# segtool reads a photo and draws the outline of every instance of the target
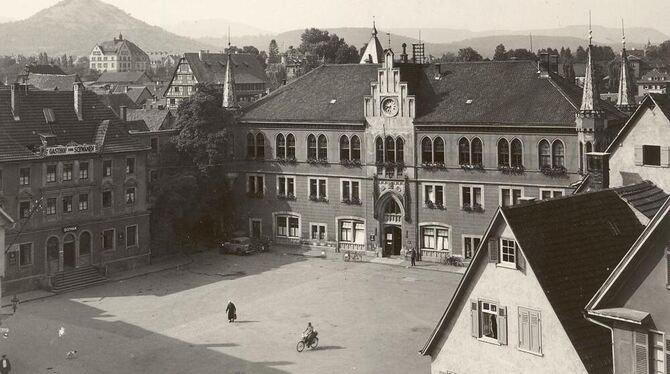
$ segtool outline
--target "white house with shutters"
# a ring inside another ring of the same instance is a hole
[[[493,373],[597,373],[611,371],[612,360],[609,331],[605,328],[588,322],[582,315],[583,308],[642,230],[642,226],[629,206],[613,190],[595,192],[501,208],[495,214],[473,259],[446,310],[421,353],[432,358],[431,370],[432,374]]]

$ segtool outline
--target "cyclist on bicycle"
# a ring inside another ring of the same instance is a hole
[[[314,329],[311,323],[312,322],[308,322],[307,328],[305,330],[302,334],[306,344],[309,344],[311,341],[313,337],[314,333]]]

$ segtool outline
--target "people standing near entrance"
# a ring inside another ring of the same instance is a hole
[[[409,252],[410,252],[411,267],[416,265],[416,256],[417,254],[414,248],[411,248]]]
[[[11,369],[11,365],[5,354],[4,355],[3,353],[2,358],[0,361],[0,374],[9,374]]]
[[[229,301],[227,306],[226,310],[228,317],[229,323],[230,323],[234,322],[237,317],[236,314],[236,306],[231,302],[233,301]]]

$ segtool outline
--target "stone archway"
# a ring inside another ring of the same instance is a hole
[[[403,241],[402,234],[403,223],[405,215],[405,211],[401,197],[394,193],[390,192],[381,196],[378,201],[378,214],[380,225],[379,231],[381,233],[378,244],[382,249],[382,253],[383,257],[400,255]]]

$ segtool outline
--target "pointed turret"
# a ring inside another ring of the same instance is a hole
[[[232,58],[230,53],[227,53],[225,81],[224,85],[222,106],[226,109],[234,110],[239,107],[236,100],[235,87],[234,75],[233,68],[233,63]]]
[[[366,47],[359,64],[372,63],[377,64],[383,62],[384,50],[377,36],[378,34],[376,27],[375,21],[373,20],[372,36]]]
[[[592,54],[592,31],[589,29],[589,44],[587,52],[587,62],[583,87],[582,103],[580,109],[581,113],[590,113],[599,110],[599,94],[595,80]]]
[[[622,44],[621,63],[619,79],[618,97],[616,106],[620,111],[627,113],[632,113],[635,109],[636,105],[632,90],[630,79],[630,75],[626,50],[625,33],[622,19]]]

